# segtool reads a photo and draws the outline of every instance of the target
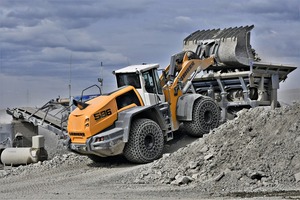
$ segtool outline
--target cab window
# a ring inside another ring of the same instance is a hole
[[[151,74],[148,70],[147,72],[144,72],[143,75],[145,83],[145,88],[148,93],[154,93],[155,91],[155,86],[153,78],[152,73]]]
[[[134,73],[125,73],[123,74],[116,74],[117,79],[117,83],[118,87],[121,87],[126,85],[130,85],[136,88],[136,89],[140,89],[141,87],[141,86],[138,74]]]
[[[159,78],[156,72],[156,70],[150,70],[152,71],[147,71],[143,73],[143,77],[145,82],[145,88],[148,93],[155,93],[162,94],[162,89],[160,85]]]

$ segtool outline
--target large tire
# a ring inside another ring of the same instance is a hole
[[[220,111],[219,107],[211,98],[207,97],[203,97],[195,101],[193,109],[192,117],[192,121],[184,122],[184,127],[187,134],[191,136],[198,137],[202,137],[204,133],[205,134],[209,133],[209,131],[215,128],[219,125],[220,115]]]
[[[134,120],[131,126],[130,132],[129,139],[125,146],[124,150],[124,154],[127,159],[128,160],[135,163],[147,163],[152,161],[161,157],[164,145],[164,139],[162,131],[159,125],[152,120],[143,118]]]

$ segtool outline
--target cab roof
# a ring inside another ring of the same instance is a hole
[[[118,70],[115,70],[114,73],[134,73],[138,71],[138,72],[142,72],[146,71],[150,69],[159,68],[159,64],[144,64],[140,65],[132,65],[122,68]]]

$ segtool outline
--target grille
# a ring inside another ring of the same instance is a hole
[[[72,132],[68,134],[71,136],[80,136],[84,137],[86,135],[84,133],[80,133]]]

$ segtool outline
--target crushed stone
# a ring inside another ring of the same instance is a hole
[[[279,191],[285,189],[299,189],[300,183],[300,104],[298,101],[290,106],[286,106],[272,110],[268,107],[259,107],[247,110],[245,109],[237,113],[238,117],[221,125],[203,137],[172,153],[165,154],[159,159],[153,162],[141,166],[123,175],[123,178],[119,178],[115,182],[142,184],[159,184],[172,185],[176,187],[188,186],[195,187],[200,191],[212,193],[225,193],[245,191],[245,192],[258,191]],[[48,169],[59,168],[63,166],[77,166],[81,164],[86,164],[92,162],[89,158],[72,153],[64,153],[56,155],[50,160],[24,166],[14,167],[8,170],[0,170],[0,178],[4,178],[12,175],[24,175],[38,171],[44,171]]]
[[[57,168],[58,170],[63,167],[71,168],[69,167],[72,166],[77,167],[81,164],[84,164],[91,163],[91,161],[88,157],[75,154],[76,153],[68,153],[59,155],[54,156],[51,160],[46,160],[42,162],[40,161],[36,163],[32,163],[27,165],[22,165],[11,167],[13,166],[4,166],[4,170],[0,170],[0,178],[2,178],[12,176],[18,176],[20,175],[25,176],[30,174],[34,174],[40,172],[45,172],[50,169],[54,169]]]
[[[141,168],[134,174],[140,174],[132,180],[134,183],[147,184],[153,184],[157,183],[177,185],[190,185],[201,188],[205,191],[214,192],[269,190],[299,188],[300,175],[300,104],[299,102],[292,105],[279,108],[273,110],[267,107],[258,107],[248,110],[244,109],[238,113],[238,117],[226,123],[211,131],[210,133],[173,153],[165,155],[160,159],[148,164]]]

